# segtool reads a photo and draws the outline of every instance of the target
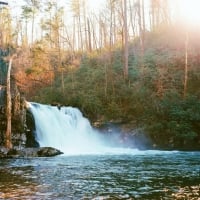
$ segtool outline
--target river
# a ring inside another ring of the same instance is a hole
[[[187,186],[192,187],[200,186],[200,152],[158,151],[140,151],[129,149],[128,150],[112,152],[105,152],[101,154],[73,155],[64,155],[48,158],[32,158],[10,159],[0,159],[0,199],[25,199],[29,200],[34,199],[56,200],[81,199],[85,200],[90,199],[100,200],[107,199],[150,199],[154,200],[159,199],[175,199],[174,194],[178,193],[183,188]],[[192,199],[199,199],[197,197]]]

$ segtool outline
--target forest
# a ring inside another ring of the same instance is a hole
[[[190,13],[183,9],[182,3],[178,0],[107,0],[103,3],[98,5],[98,9],[90,6],[89,0],[71,0],[67,1],[45,0],[23,0],[17,8],[20,12],[14,13],[14,2],[10,1],[8,5],[0,4],[0,97],[2,89],[5,85],[9,62],[8,58],[13,57],[11,73],[11,78],[16,84],[20,92],[27,101],[32,101],[54,105],[64,105],[78,107],[93,124],[110,122],[118,124],[128,124],[129,129],[134,130],[145,135],[153,141],[155,148],[191,150],[199,150],[200,146],[200,42],[200,25],[194,22],[197,18],[187,18],[194,10]],[[136,134],[133,131],[128,134]]]

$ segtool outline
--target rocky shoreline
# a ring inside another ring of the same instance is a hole
[[[51,147],[44,147],[30,148],[14,149],[16,148],[11,149],[7,149],[4,147],[0,147],[0,159],[11,158],[19,158],[36,157],[51,157],[63,154],[64,153],[55,148]]]
[[[172,194],[173,199],[178,200],[199,200],[200,198],[199,199],[200,195],[200,185],[196,185],[192,186],[189,186],[181,187],[178,192]]]

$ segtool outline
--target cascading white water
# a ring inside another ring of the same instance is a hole
[[[35,122],[36,134],[36,139],[41,147],[52,147],[56,148],[60,150],[65,154],[69,155],[92,154],[118,154],[139,154],[143,153],[143,152],[134,148],[127,148],[126,145],[121,146],[119,143],[120,138],[116,138],[117,132],[113,135],[107,134],[105,135],[101,134],[93,128],[87,118],[85,118],[79,110],[79,109],[71,107],[64,107],[58,108],[57,106],[53,106],[36,103],[32,103],[26,102],[26,105],[32,113],[34,117]]]
[[[41,147],[47,146],[56,148],[68,154],[81,154],[98,152],[102,149],[104,145],[96,131],[92,127],[89,122],[87,118],[83,117],[82,113],[76,108],[70,107],[61,107],[60,109],[56,106],[52,106],[35,103],[30,103],[29,108],[33,115],[35,120],[36,134],[36,139]]]

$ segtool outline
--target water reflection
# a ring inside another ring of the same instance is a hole
[[[35,183],[33,179],[29,177],[25,177],[30,173],[34,170],[33,167],[29,166],[30,167],[21,167],[23,168],[17,167],[8,167],[2,168],[2,164],[0,170],[0,199],[29,199],[33,196],[34,196],[37,191],[37,183]],[[5,163],[6,162],[2,163],[5,164]]]
[[[200,186],[200,170],[199,166],[200,160],[200,152],[192,153],[178,153],[171,154],[131,155],[111,155],[107,156],[103,155],[79,156],[60,156],[52,158],[45,158],[6,160],[0,160],[0,199],[58,199],[62,200],[71,199],[147,199],[177,199],[174,195],[182,188],[187,187]]]

